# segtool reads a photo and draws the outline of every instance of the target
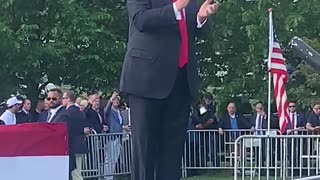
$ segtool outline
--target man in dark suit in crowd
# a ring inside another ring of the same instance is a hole
[[[305,128],[307,121],[305,117],[302,113],[298,112],[296,106],[297,106],[295,101],[290,101],[288,105],[289,115],[290,118],[287,125],[286,130],[287,134],[290,135],[300,135],[307,134],[307,132],[302,130],[306,129]],[[294,168],[295,167],[299,167],[300,163],[300,156],[302,152],[306,152],[306,142],[303,142],[303,140],[298,138],[294,138],[293,141],[289,140],[288,143],[287,150],[288,148],[288,158],[289,162],[293,163]],[[295,174],[299,173],[298,172],[297,170],[294,174]],[[299,147],[302,145],[304,147]],[[303,151],[301,151],[302,148]]]
[[[76,94],[72,91],[68,91],[63,94],[63,105],[66,109],[64,113],[61,118],[65,122],[67,123],[68,130],[69,146],[70,164],[69,162],[70,170],[69,168],[70,174],[75,179],[83,179],[81,173],[83,155],[88,152],[88,149],[85,135],[87,135],[90,133],[90,129],[85,127],[85,117],[78,107],[75,106]]]
[[[49,104],[49,100],[48,102],[45,98],[44,103],[44,107],[43,111],[39,113],[39,116],[37,121],[40,122],[45,122],[47,121],[48,113],[50,109]]]
[[[265,135],[268,128],[268,117],[266,111],[265,113],[265,108],[262,102],[259,102],[255,103],[255,112],[252,114],[251,119],[251,123],[255,130],[255,134],[258,135]],[[252,149],[256,152],[254,152],[255,158],[257,165],[260,161],[262,164],[259,166],[265,167],[263,163],[264,163],[266,159],[267,155],[266,148],[266,143],[265,139],[261,139],[261,147],[259,147]],[[273,149],[268,153],[270,153],[271,163],[273,163],[274,165],[275,159],[274,149]],[[275,124],[274,119],[271,115],[270,120],[270,129],[274,130],[274,128],[273,124]],[[275,141],[271,141],[272,144],[271,147],[275,148]],[[261,158],[261,159],[258,158],[262,157]]]
[[[255,104],[255,111],[252,115],[251,118],[251,122],[256,131],[256,134],[261,135],[267,133],[265,133],[268,128],[268,117],[266,111],[265,113],[265,108],[262,102],[258,102],[256,103]],[[271,129],[275,130],[277,127],[276,123],[272,115],[270,118],[270,129]]]
[[[57,88],[56,88],[49,90],[46,100],[49,102],[50,111],[49,109],[47,117],[46,119],[46,122],[50,123],[59,122],[63,122],[63,119],[61,118],[65,111],[65,109],[62,105],[62,98],[63,94],[61,90]]]
[[[23,98],[23,103],[21,111],[19,111],[16,115],[17,124],[33,122],[33,117],[31,113],[30,114],[31,107],[31,103],[30,99],[26,98],[24,100]]]
[[[296,106],[296,102],[294,101],[290,101],[288,106],[289,110],[289,113],[290,119],[287,125],[286,130],[287,134],[304,134],[301,132],[298,131],[301,130],[305,129],[305,128],[307,121],[305,117],[302,113],[298,112]]]
[[[191,101],[197,97],[200,83],[198,75],[197,64],[195,57],[195,43],[196,37],[202,29],[203,24],[205,24],[207,17],[216,12],[218,4],[211,4],[212,0],[208,0],[198,9],[197,1],[183,0],[128,0],[127,5],[129,17],[129,39],[123,67],[120,86],[120,90],[129,95],[129,102],[131,109],[132,124],[133,154],[132,179],[135,180],[158,180],[176,180],[180,179],[181,158],[183,151],[183,145],[185,140],[187,123],[190,110]]]
[[[90,101],[91,105],[87,107],[84,111],[86,117],[86,121],[87,127],[91,128],[97,132],[98,133],[107,132],[108,130],[107,124],[106,123],[103,118],[103,113],[101,113],[100,108],[100,99],[98,95],[93,95],[95,96],[92,96]]]
[[[243,129],[249,129],[253,130],[253,127],[250,121],[247,121],[242,115],[237,113],[235,103],[232,102],[228,104],[227,109],[227,113],[223,116],[221,118],[219,122],[219,134],[223,135],[224,132],[223,131],[224,129],[231,130],[235,130],[235,131]],[[236,137],[232,137],[234,138],[237,138],[240,134],[241,133],[237,133]]]

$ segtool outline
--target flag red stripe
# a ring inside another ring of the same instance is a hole
[[[281,74],[287,74],[287,72],[283,70],[279,69],[271,69],[271,73],[275,73],[280,75]]]
[[[0,126],[0,157],[26,156],[59,156],[68,155],[68,146],[67,129],[65,123],[53,123],[49,124],[45,123],[32,123],[28,124],[23,124],[12,126]]]
[[[271,61],[272,65],[274,63],[275,64],[279,64],[284,65],[285,64],[283,59],[272,58]]]
[[[281,49],[277,48],[273,48],[273,52],[281,54],[282,53]]]
[[[280,104],[279,102],[280,106],[278,108],[278,112],[280,112],[280,116],[281,118],[279,119],[281,123],[281,126],[280,127],[282,132],[284,131],[287,123],[286,120],[286,119],[287,118],[283,119],[283,116],[287,117],[285,115],[286,108],[288,107],[285,107],[285,103],[287,103],[282,101],[283,99],[284,93],[285,95],[285,91],[284,82],[283,84],[280,88]],[[286,102],[286,99],[285,100]]]

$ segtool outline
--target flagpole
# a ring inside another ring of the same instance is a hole
[[[273,31],[272,14],[272,10],[270,7],[269,12],[269,47],[268,66],[268,114],[267,118],[268,116],[267,122],[268,120],[267,139],[267,156],[266,160],[267,172],[267,179],[269,179],[269,175],[270,173],[269,169],[270,161],[270,136],[270,131],[271,113],[271,93],[272,87],[271,89],[272,84],[271,65],[271,58],[273,46]]]
[[[272,84],[271,67],[271,59],[273,43],[273,32],[272,15],[272,10],[270,7],[269,12],[269,47],[268,64],[268,117],[268,124],[267,135],[270,135],[270,130],[271,112],[271,98]]]

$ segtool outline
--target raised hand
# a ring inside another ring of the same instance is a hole
[[[202,22],[208,17],[217,12],[217,11],[219,7],[219,3],[213,3],[212,5],[212,1],[214,0],[206,0],[202,5],[199,10],[198,13],[198,17],[201,22]]]

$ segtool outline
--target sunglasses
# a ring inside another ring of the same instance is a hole
[[[55,101],[59,98],[54,97],[52,98],[46,98],[47,101],[52,101],[50,100]]]
[[[297,106],[289,106],[289,108],[295,108]]]

